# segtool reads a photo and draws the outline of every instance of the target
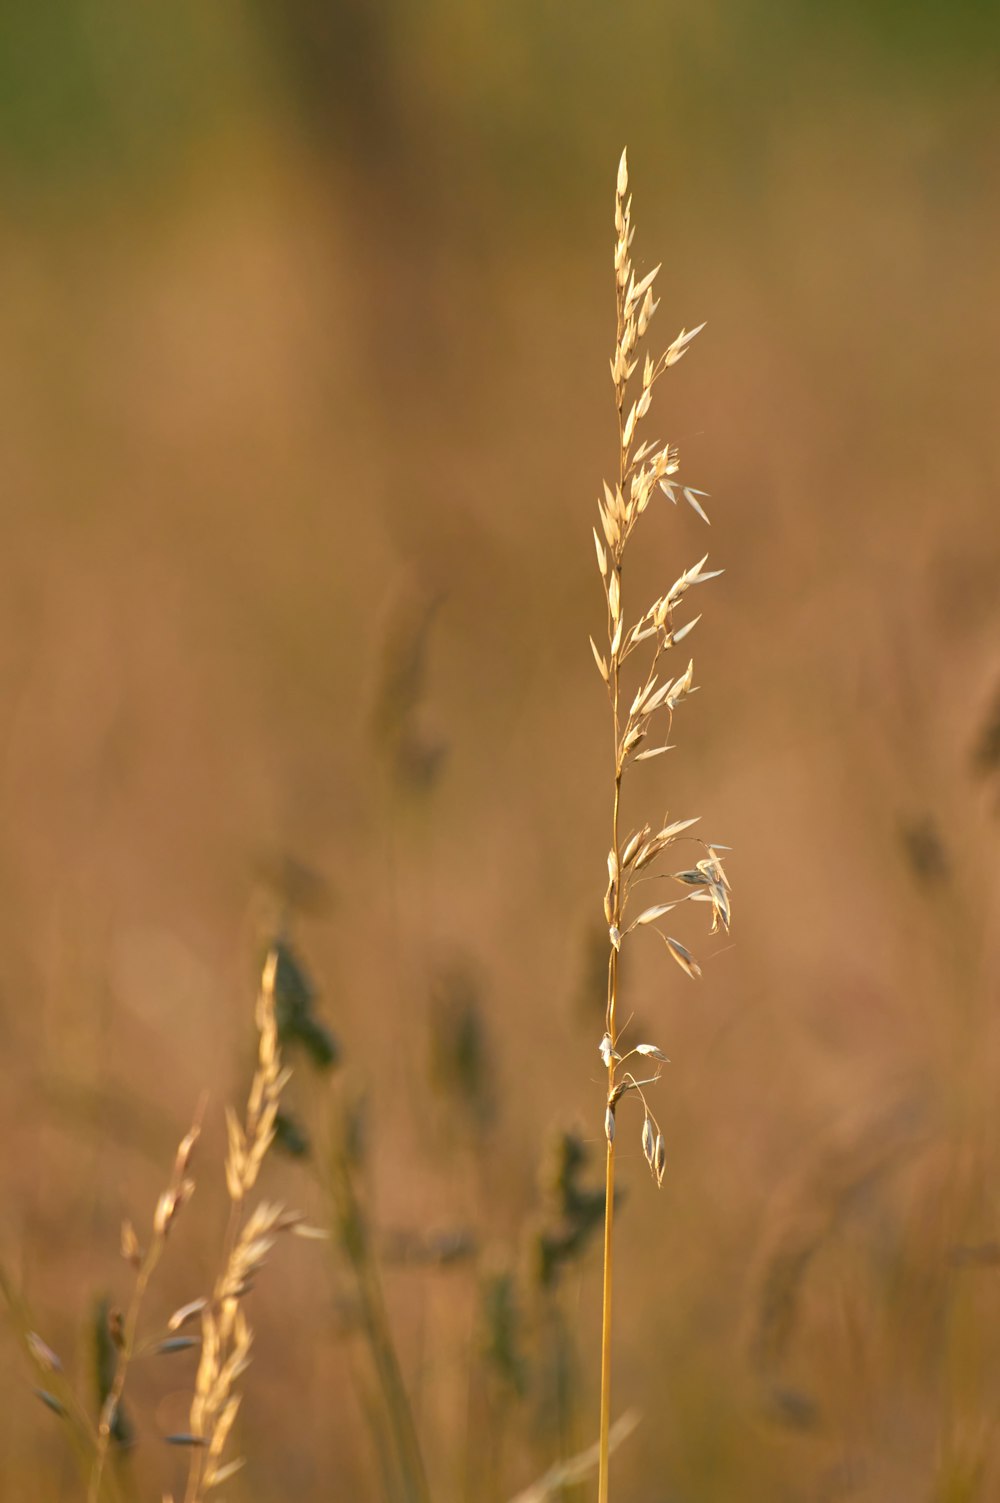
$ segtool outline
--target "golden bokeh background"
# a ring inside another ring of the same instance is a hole
[[[151,1325],[211,1283],[224,1219],[222,1104],[246,1091],[260,950],[282,923],[344,1057],[332,1074],[296,1057],[290,1105],[314,1138],[311,1158],[270,1162],[263,1191],[330,1219],[317,1179],[330,1093],[367,1101],[366,1182],[394,1331],[436,1501],[506,1499],[596,1432],[600,1249],[590,1245],[543,1300],[531,1280],[553,1134],[573,1129],[600,1154],[601,910],[610,809],[606,708],[586,640],[603,622],[590,533],[601,478],[614,465],[612,203],[617,156],[629,144],[638,267],[663,262],[654,344],[707,318],[706,331],[657,391],[655,430],[680,445],[684,476],[711,493],[712,529],[665,503],[634,548],[633,609],[704,553],[727,573],[702,591],[692,649],[701,691],[676,722],[677,750],[636,775],[626,816],[702,814],[704,834],[731,845],[736,920],[730,943],[691,941],[705,964],[698,986],[640,941],[625,971],[628,1010],[672,1059],[657,1094],[669,1155],[659,1194],[622,1124],[615,1407],[645,1416],[613,1464],[616,1497],[682,1503],[917,1498],[949,1503],[997,1496],[1000,1357],[996,879],[1000,777],[1000,355],[998,17],[993,5],[619,4],[178,0],[168,8],[63,0],[9,15],[0,38],[0,391],[4,415],[4,547],[0,556],[2,1257],[87,1403],[93,1405],[93,1310],[128,1297],[120,1219],[145,1226],[203,1088],[210,1091],[197,1185],[147,1305]],[[232,1500],[392,1496],[364,1419],[373,1388],[334,1247],[283,1241],[251,1296],[257,1339],[238,1440],[250,1463],[225,1493]],[[6,1328],[0,1432],[3,1497],[82,1497],[71,1456]],[[189,1356],[137,1368],[129,1405],[138,1439],[126,1467],[139,1497],[177,1487]],[[482,1291],[508,1271],[526,1357],[522,1392],[489,1371]],[[439,1231],[462,1232],[472,1251],[440,1265],[404,1252]]]

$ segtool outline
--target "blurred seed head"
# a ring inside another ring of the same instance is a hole
[[[118,1362],[118,1345],[115,1338],[115,1331],[120,1321],[120,1314],[113,1309],[108,1298],[104,1297],[96,1301],[91,1315],[91,1336],[93,1368],[98,1412],[102,1411],[112,1389]],[[134,1444],[134,1433],[123,1404],[119,1403],[111,1420],[110,1429],[111,1438],[124,1450]]]
[[[527,1391],[528,1364],[522,1342],[522,1323],[516,1278],[510,1270],[504,1269],[487,1274],[480,1287],[480,1322],[482,1353],[488,1369],[502,1386],[510,1390],[520,1399]]]
[[[276,850],[264,850],[257,853],[253,863],[254,873],[272,900],[275,910],[283,922],[296,915],[320,916],[326,914],[332,905],[333,893],[327,878],[315,868],[310,867],[289,852]]]
[[[900,836],[905,861],[910,871],[921,886],[934,887],[946,881],[949,876],[949,863],[945,846],[937,824],[929,813],[914,819],[902,822],[900,826]]]
[[[154,1235],[159,1238],[167,1237],[179,1212],[194,1193],[195,1185],[192,1179],[184,1179],[161,1193],[154,1213],[153,1224]]]
[[[576,1009],[583,1023],[598,1023],[603,1027],[607,1001],[608,973],[608,927],[597,922],[587,924],[579,938],[579,977],[576,987]]]
[[[362,1167],[367,1156],[370,1124],[370,1106],[368,1094],[362,1090],[354,1090],[344,1102],[342,1121],[343,1130],[342,1149],[348,1167],[356,1169]]]
[[[124,1259],[134,1270],[138,1270],[142,1262],[143,1254],[133,1224],[129,1219],[125,1219],[122,1224],[121,1235],[121,1252]]]
[[[475,1233],[467,1226],[428,1232],[410,1228],[399,1228],[388,1233],[383,1239],[382,1254],[384,1262],[411,1267],[429,1267],[448,1268],[469,1262],[477,1253],[478,1243]]]
[[[979,730],[972,752],[972,765],[975,775],[981,778],[987,778],[1000,770],[1000,683],[994,690],[993,697]]]
[[[46,1372],[58,1372],[62,1370],[62,1363],[56,1354],[36,1332],[28,1331],[26,1338],[27,1342],[33,1356],[40,1367]]]
[[[540,1226],[534,1238],[533,1257],[533,1276],[541,1287],[551,1287],[557,1280],[564,1266],[580,1259],[603,1221],[605,1201],[604,1179],[591,1186],[583,1182],[582,1176],[590,1157],[589,1149],[576,1131],[559,1131],[551,1139],[543,1165],[541,1183],[545,1202]],[[621,1204],[621,1196],[616,1191],[615,1205]]]
[[[442,771],[447,748],[444,742],[431,735],[422,724],[428,672],[431,631],[442,597],[411,589],[397,599],[388,615],[377,671],[371,718],[372,735],[375,746],[385,762],[397,792],[416,798],[432,791]]]
[[[66,1411],[64,1405],[52,1394],[46,1390],[36,1387],[32,1390],[37,1398],[52,1412],[61,1418],[66,1417]]]
[[[496,1060],[485,1020],[479,976],[467,959],[460,959],[439,972],[433,984],[430,1009],[430,1075],[435,1089],[460,1109],[476,1133],[482,1136],[493,1124],[497,1115]]]
[[[795,1431],[810,1431],[816,1429],[821,1417],[818,1403],[812,1395],[801,1389],[775,1384],[766,1395],[765,1415],[772,1422],[784,1428]]]
[[[167,1323],[167,1330],[173,1332],[179,1330],[200,1315],[207,1305],[207,1299],[200,1297],[174,1310]]]
[[[277,1113],[274,1124],[274,1146],[293,1158],[306,1158],[310,1150],[310,1140],[305,1130],[291,1112],[284,1108]]]
[[[271,981],[279,1043],[284,1051],[297,1044],[317,1068],[325,1070],[334,1067],[339,1061],[339,1045],[335,1037],[315,1012],[317,991],[305,966],[287,938],[279,936],[268,947],[271,969]]]

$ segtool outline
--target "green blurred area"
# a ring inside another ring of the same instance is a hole
[[[996,82],[1000,22],[994,4],[974,0],[944,8],[936,2],[823,5],[731,3],[717,6],[584,3],[475,4],[300,0],[138,8],[122,4],[58,0],[42,6],[9,6],[0,31],[0,125],[5,179],[28,193],[113,186],[123,193],[184,171],[205,139],[248,118],[295,116],[320,146],[358,167],[370,160],[415,172],[424,188],[456,165],[475,175],[482,190],[493,175],[536,193],[559,172],[557,199],[581,190],[581,176],[608,153],[608,131],[648,141],[668,131],[683,137],[685,153],[725,178],[742,178],[786,111],[819,105],[838,112],[867,91],[887,99],[930,91],[934,105]]]

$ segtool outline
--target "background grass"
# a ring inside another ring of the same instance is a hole
[[[738,928],[696,991],[651,953],[625,977],[637,1013],[673,1059],[660,1099],[669,1163],[663,1194],[650,1195],[636,1142],[619,1248],[617,1399],[648,1416],[615,1461],[622,1499],[990,1497],[1000,1352],[996,1315],[996,760],[998,571],[997,20],[992,6],[611,5],[214,5],[151,10],[64,2],[6,17],[0,42],[0,395],[5,416],[5,543],[0,560],[0,904],[4,1243],[49,1342],[87,1385],[93,1301],[124,1298],[118,1223],[147,1218],[203,1083],[216,1093],[195,1200],[162,1273],[163,1313],[207,1284],[224,1213],[218,1100],[241,1095],[251,1066],[254,972],[289,857],[324,875],[325,893],[296,891],[294,932],[355,1087],[367,1089],[373,1214],[391,1251],[393,1229],[471,1228],[480,1252],[455,1268],[388,1267],[387,1295],[436,1498],[482,1497],[470,1442],[484,1422],[471,1373],[483,1272],[523,1264],[550,1132],[573,1121],[600,1147],[600,985],[591,974],[604,862],[605,708],[585,638],[601,622],[590,537],[595,477],[612,465],[610,217],[614,166],[627,140],[645,245],[663,252],[661,334],[710,320],[658,409],[692,481],[713,493],[712,562],[726,567],[696,644],[708,687],[687,710],[683,751],[648,771],[673,814],[712,811],[707,836],[732,842]],[[379,1471],[359,1420],[357,1341],[322,1252],[280,1245],[256,1301],[244,1444],[252,1463],[233,1498],[375,1494]],[[12,1346],[1,1375],[0,1450],[11,1495],[75,1496],[53,1418],[33,1398]],[[598,1269],[588,1259],[559,1288],[560,1312],[580,1349],[580,1444],[596,1432]],[[138,1475],[169,1479],[158,1441],[183,1415],[191,1372],[137,1378]],[[500,1464],[508,1493],[548,1465],[555,1444],[536,1370]],[[667,511],[651,525],[638,599],[701,555],[702,523]],[[485,1118],[449,1082],[446,1047],[469,1015],[491,1101]],[[271,1164],[266,1189],[321,1213],[308,1168]],[[303,1122],[321,1120],[329,1085],[302,1063],[290,1089]]]

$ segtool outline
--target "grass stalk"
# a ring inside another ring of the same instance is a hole
[[[609,1454],[613,1296],[613,1255],[615,1160],[613,1121],[611,1117],[606,1119],[606,1161],[602,1297],[602,1342],[599,1450],[599,1503],[607,1503],[609,1484]],[[608,630],[611,666],[611,691],[613,734],[614,780],[611,850],[614,856],[613,867],[620,870],[619,822],[621,799],[622,766],[620,756],[620,643],[614,644],[615,624],[611,617],[609,596]],[[609,953],[607,1006],[605,1028],[610,1044],[607,1061],[609,1112],[613,1111],[615,1088],[619,952],[613,941]],[[619,439],[619,466],[618,491],[623,492],[625,480],[625,453],[623,443],[623,411],[625,391],[623,384],[616,382],[616,411]],[[621,933],[621,902],[620,885],[615,883],[611,900],[610,929]],[[621,345],[623,329],[623,304],[619,286],[616,298],[616,350]],[[614,562],[619,607],[621,600],[621,558]]]
[[[188,1174],[191,1158],[200,1133],[200,1107],[195,1122],[178,1147],[169,1186],[160,1196],[153,1218],[152,1235],[147,1252],[142,1253],[130,1221],[123,1224],[122,1232],[122,1254],[135,1270],[136,1275],[130,1302],[116,1342],[118,1349],[113,1381],[102,1406],[98,1422],[95,1457],[87,1494],[88,1503],[98,1503],[111,1440],[114,1436],[130,1365],[136,1352],[139,1318],[145,1293],[165,1248],[170,1231],[179,1211],[194,1192],[194,1184]]]
[[[367,1217],[355,1179],[355,1166],[345,1124],[341,1122],[330,1162],[330,1185],[337,1238],[353,1274],[364,1336],[367,1342],[382,1403],[386,1427],[396,1461],[399,1492],[402,1503],[430,1503],[430,1492],[418,1434],[395,1346],[376,1257],[372,1247]]]
[[[88,1503],[98,1503],[101,1493],[102,1479],[115,1422],[121,1402],[130,1363],[135,1349],[140,1309],[147,1286],[158,1262],[162,1244],[157,1238],[151,1246],[138,1272],[124,1325],[112,1386],[102,1407],[98,1425],[96,1453],[88,1491]]]
[[[606,1167],[606,1200],[603,1269],[601,1395],[599,1445],[599,1503],[607,1503],[609,1488],[609,1453],[611,1382],[613,1249],[613,1214],[615,1165],[613,1142],[607,1144]]]
[[[690,588],[716,575],[703,569],[708,555],[687,571],[635,621],[627,625],[622,590],[624,550],[640,517],[660,491],[676,505],[678,493],[707,524],[700,492],[673,480],[679,467],[676,447],[659,440],[636,442],[637,430],[650,409],[654,385],[668,368],[680,361],[699,328],[682,332],[656,361],[645,354],[635,397],[633,381],[640,369],[640,348],[658,304],[652,292],[659,266],[637,280],[631,262],[632,227],[626,152],[619,162],[615,199],[616,338],[611,367],[618,432],[618,474],[614,490],[605,481],[598,507],[602,533],[593,534],[606,600],[607,654],[590,644],[609,697],[614,746],[612,821],[604,911],[609,933],[608,987],[604,1035],[599,1046],[607,1077],[600,1432],[598,1446],[599,1503],[608,1503],[611,1411],[616,1112],[621,1099],[633,1092],[643,1104],[642,1150],[655,1180],[662,1185],[666,1159],[664,1139],[644,1091],[656,1082],[665,1054],[654,1044],[640,1043],[623,1053],[618,1018],[620,951],[625,938],[641,927],[653,927],[680,968],[693,978],[701,971],[687,948],[659,927],[666,914],[689,900],[711,904],[713,932],[729,926],[728,884],[717,847],[704,845],[705,855],[688,870],[654,874],[681,882],[686,892],[675,900],[652,904],[628,922],[628,897],[640,874],[660,860],[697,820],[668,821],[656,830],[647,822],[621,841],[622,781],[627,768],[668,751],[675,710],[694,690],[692,661],[679,677],[660,679],[662,657],[698,623],[675,624],[675,613]],[[625,664],[633,654],[646,655],[646,671],[626,670],[638,686],[626,714]],[[666,721],[663,743],[650,744],[653,726]],[[652,1075],[636,1076],[639,1065],[653,1069]]]
[[[406,1503],[430,1503],[430,1494],[417,1432],[392,1337],[380,1279],[377,1270],[369,1264],[362,1282],[365,1329],[385,1403],[391,1433],[398,1458]]]

